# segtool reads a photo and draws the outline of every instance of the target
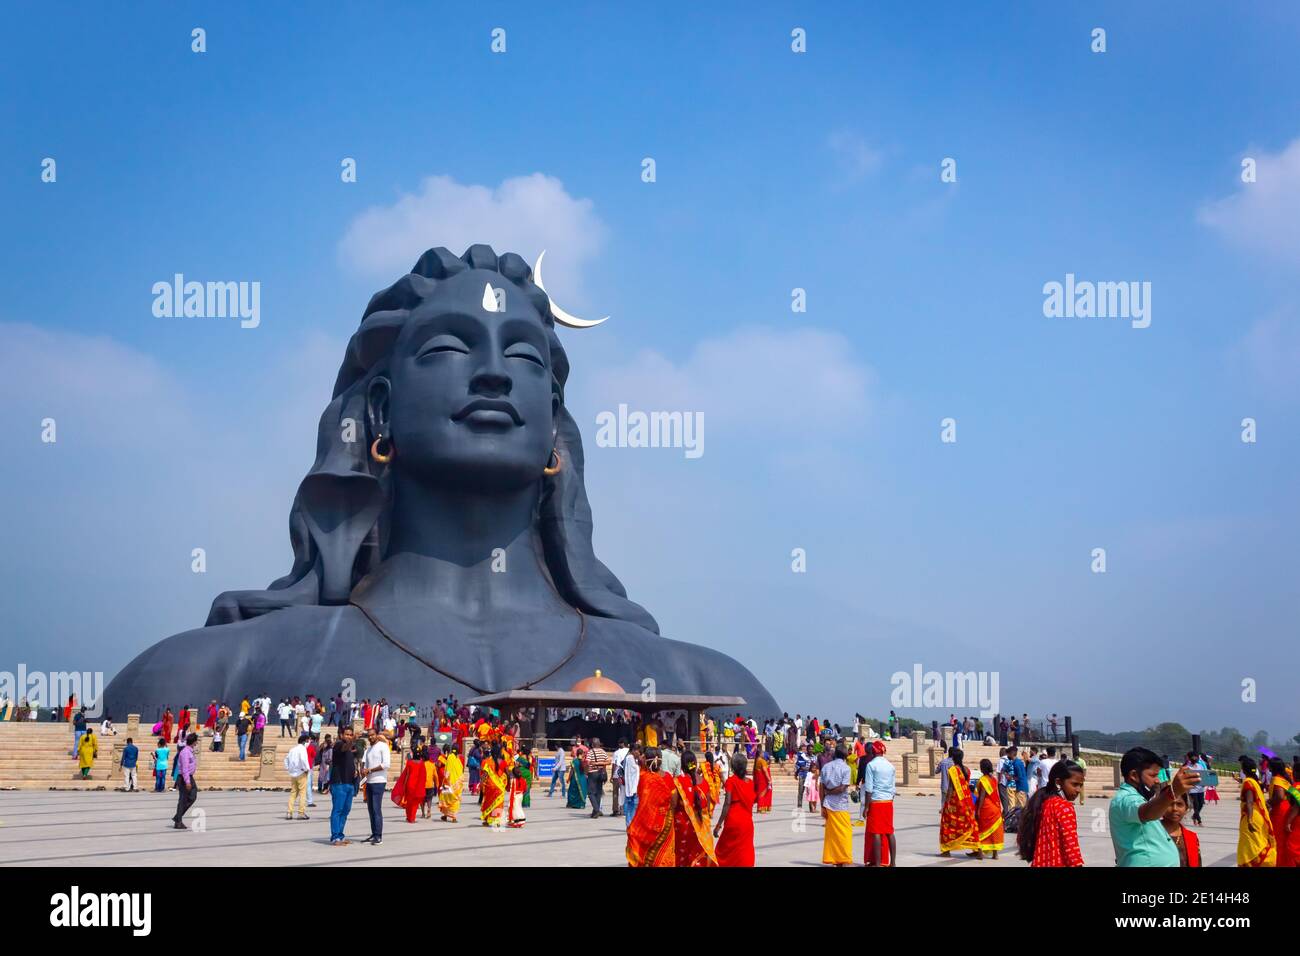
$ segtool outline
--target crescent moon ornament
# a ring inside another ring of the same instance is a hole
[[[559,307],[544,287],[542,276],[542,264],[546,249],[543,250],[538,256],[532,271],[532,282],[547,295],[551,311],[556,321],[560,324],[567,327],[577,329],[591,328],[605,322],[610,316],[606,316],[596,320],[585,320],[571,314]]]

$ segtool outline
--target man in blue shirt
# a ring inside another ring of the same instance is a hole
[[[1180,852],[1162,823],[1163,815],[1200,780],[1199,774],[1186,767],[1180,768],[1168,783],[1157,790],[1159,773],[1163,765],[1162,758],[1148,749],[1139,747],[1130,750],[1122,757],[1120,769],[1124,782],[1112,800],[1109,810],[1109,827],[1118,867],[1180,867]]]
[[[1012,747],[1012,758],[1010,762],[1010,771],[1015,784],[1015,792],[1014,799],[1016,806],[1022,808],[1027,805],[1028,793],[1028,771],[1025,763],[1021,758],[1018,750]]]
[[[802,807],[805,779],[811,765],[811,757],[809,745],[805,743],[796,756],[795,763],[796,778],[798,782],[797,793],[797,807]]]
[[[872,758],[862,767],[861,786],[862,818],[866,821],[866,865],[895,867],[897,854],[893,820],[893,802],[896,791],[896,771],[893,765],[885,756],[886,748],[881,741],[873,741],[871,747]]]
[[[126,790],[133,793],[136,789],[137,777],[138,749],[134,744],[132,738],[128,737],[121,755],[121,766],[123,771]]]

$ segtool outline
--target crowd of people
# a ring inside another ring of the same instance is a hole
[[[611,814],[622,817],[627,831],[626,861],[633,866],[753,866],[755,814],[771,812],[774,792],[772,765],[793,762],[795,807],[824,819],[823,863],[840,866],[852,863],[852,827],[865,827],[864,865],[895,866],[898,855],[893,816],[897,777],[883,741],[902,732],[893,711],[880,730],[858,716],[851,732],[827,720],[795,714],[758,722],[742,715],[720,720],[704,715],[695,741],[688,739],[686,714],[673,711],[645,718],[628,710],[550,710],[547,721],[622,735],[611,753],[598,736],[577,734],[555,744],[547,797],[558,791],[567,806],[601,818],[608,786]],[[355,795],[363,796],[371,830],[363,843],[382,844],[384,793],[404,811],[407,823],[434,819],[458,823],[463,791],[475,798],[481,826],[519,828],[525,826],[540,762],[519,731],[526,714],[468,707],[449,696],[424,709],[377,699],[326,701],[311,694],[273,702],[264,695],[240,700],[237,712],[224,702],[210,701],[202,725],[192,707],[166,708],[153,728],[152,789],[179,793],[173,824],[178,829],[197,796],[195,748],[205,735],[218,752],[233,729],[240,761],[261,751],[269,714],[279,724],[280,736],[297,738],[283,761],[291,782],[286,819],[307,819],[317,793],[331,795],[330,845],[347,845],[344,829]],[[997,859],[1011,834],[1016,855],[1034,867],[1083,866],[1073,804],[1083,796],[1087,763],[1048,747],[1018,745],[1028,719],[1005,718],[994,728],[999,757],[968,769],[961,743],[984,732],[978,719],[950,716],[953,744],[936,770],[940,783],[939,855]],[[1201,866],[1198,833],[1206,804],[1220,800],[1215,787],[1203,779],[1213,764],[1208,754],[1188,752],[1180,765],[1139,746],[1122,755],[1121,784],[1109,806],[1109,829],[1117,866]],[[1239,757],[1241,788],[1237,863],[1249,867],[1300,867],[1300,756],[1288,764],[1270,752],[1261,759]],[[72,751],[82,777],[89,779],[103,737],[117,735],[107,714],[96,729],[72,697],[61,714],[73,727]],[[125,790],[136,791],[141,752],[129,736],[120,755]],[[407,750],[400,775],[388,789],[393,749]],[[337,740],[321,729],[338,725]]]

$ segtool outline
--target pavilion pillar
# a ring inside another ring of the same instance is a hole
[[[533,748],[539,755],[547,750],[547,706],[545,701],[537,701],[534,707]]]
[[[693,741],[698,740],[701,721],[701,713],[693,709],[687,709],[687,720],[688,724],[687,731],[688,740]]]

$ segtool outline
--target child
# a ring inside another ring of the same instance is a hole
[[[804,778],[804,797],[808,805],[809,812],[816,812],[819,792],[819,770],[815,764],[811,764]]]
[[[1177,846],[1179,851],[1181,867],[1199,868],[1201,866],[1199,850],[1199,839],[1194,831],[1182,827],[1181,822],[1188,810],[1188,803],[1185,796],[1176,796],[1172,805],[1161,818],[1166,831]]]

